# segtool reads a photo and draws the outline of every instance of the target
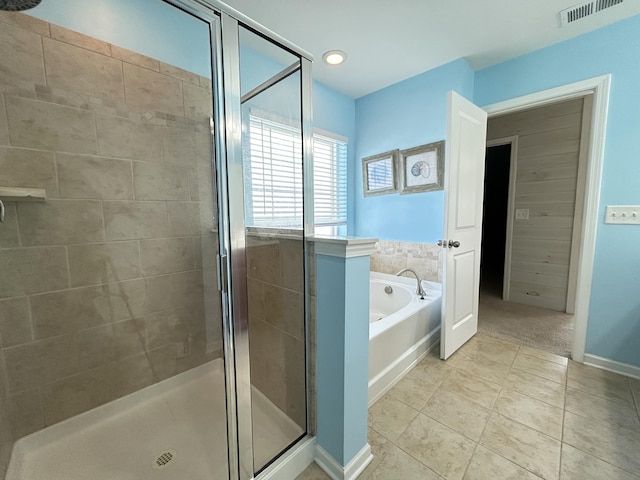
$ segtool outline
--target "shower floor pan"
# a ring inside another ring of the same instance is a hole
[[[199,480],[228,479],[227,468],[225,399],[223,385],[223,364],[220,358],[201,366],[20,439],[14,446],[6,480],[173,480],[180,479]],[[269,434],[256,434],[254,440],[257,464],[263,465],[304,431],[265,397],[254,389],[253,402],[253,420],[258,430]]]

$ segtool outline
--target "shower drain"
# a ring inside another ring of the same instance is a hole
[[[168,467],[172,460],[174,460],[177,454],[176,450],[167,450],[155,458],[152,463],[152,467],[157,470],[160,470]]]

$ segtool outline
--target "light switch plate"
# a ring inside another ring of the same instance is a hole
[[[515,218],[518,220],[528,220],[529,218],[529,209],[516,209],[515,214]]]
[[[616,206],[606,206],[605,223],[612,224],[640,224],[640,205],[620,205]]]

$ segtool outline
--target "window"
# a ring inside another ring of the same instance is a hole
[[[246,215],[247,226],[301,229],[303,225],[302,146],[300,130],[285,124],[250,115],[248,134],[245,138],[245,150],[249,156],[249,161],[245,162],[245,188],[251,193],[247,196]],[[315,224],[325,233],[336,233],[336,227],[346,224],[347,199],[346,194],[346,177],[347,145],[346,141],[325,133],[316,133],[314,137],[314,208]]]

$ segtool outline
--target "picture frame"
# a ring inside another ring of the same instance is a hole
[[[363,192],[365,197],[383,195],[398,192],[397,174],[396,176],[399,152],[397,149],[364,158],[362,159],[363,179]]]
[[[399,151],[399,166],[398,170],[400,179],[400,194],[407,194],[442,190],[444,186],[444,151],[445,141],[439,141]]]

